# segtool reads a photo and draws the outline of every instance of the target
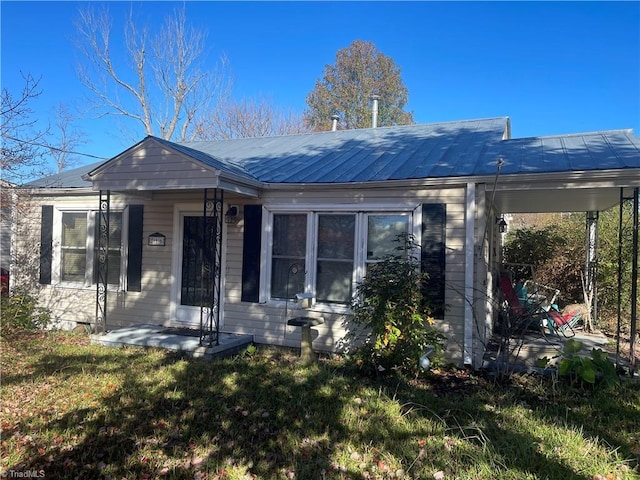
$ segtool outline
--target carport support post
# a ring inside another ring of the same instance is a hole
[[[586,301],[591,298],[591,304],[589,305],[592,324],[597,324],[597,305],[596,282],[597,260],[598,226],[599,212],[589,211],[586,215],[586,257],[584,277]]]
[[[636,187],[633,191],[633,226],[632,249],[632,266],[631,289],[631,321],[630,344],[630,362],[634,372],[637,367],[636,363],[637,333],[637,313],[638,291],[638,270],[639,222],[640,196],[640,188]]]

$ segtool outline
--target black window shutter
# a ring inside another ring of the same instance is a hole
[[[446,204],[422,204],[422,240],[421,263],[422,271],[427,273],[429,277],[423,286],[423,297],[430,308],[433,316],[437,318],[443,318],[445,309],[445,253]]]
[[[247,302],[252,302],[257,303],[259,299],[260,259],[262,227],[262,205],[245,205],[244,210],[243,254],[242,275],[242,289],[241,300]]]
[[[129,205],[128,233],[128,251],[127,274],[127,291],[141,292],[142,262],[143,232],[143,205]]]
[[[52,263],[53,217],[53,205],[43,205],[41,208],[41,228],[40,251],[40,261],[39,284],[50,284],[52,275]]]

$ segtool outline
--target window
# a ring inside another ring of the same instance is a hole
[[[386,256],[394,253],[394,249],[398,246],[395,241],[399,235],[409,232],[409,217],[405,215],[388,215],[377,214],[373,215],[369,215],[367,220],[367,262],[371,263],[379,260]]]
[[[121,264],[122,224],[122,212],[110,212],[109,219],[109,226],[108,257],[109,261],[107,274],[108,280],[107,284],[116,285],[120,283]],[[97,254],[99,231],[96,213],[95,220],[95,228],[94,237],[95,251]],[[93,283],[98,283],[98,254],[94,255],[94,276]]]
[[[355,241],[355,215],[319,215],[318,222],[318,229],[316,298],[319,302],[336,303],[349,303],[352,294]]]
[[[62,220],[61,255],[61,273],[60,277],[62,281],[81,282],[85,281],[87,247],[86,249],[87,237],[87,213],[62,213]]]
[[[54,227],[54,244],[59,244],[60,248],[52,253],[57,259],[56,263],[59,267],[52,272],[52,280],[56,281],[89,285],[97,283],[98,279],[98,243],[99,231],[97,211],[62,211],[56,210],[58,228]],[[109,260],[107,278],[108,284],[119,286],[123,268],[122,264],[123,258],[122,252],[123,238],[123,212],[110,212],[109,221],[109,240],[107,248]]]
[[[379,212],[320,211],[311,213],[272,213],[272,222],[270,271],[265,278],[270,275],[269,294],[265,290],[266,299],[293,299],[296,293],[313,292],[318,303],[348,305],[351,301],[355,285],[362,280],[368,264],[378,261],[386,255],[395,251],[397,235],[411,232],[412,212]]]
[[[275,298],[284,299],[304,290],[306,257],[306,237],[307,215],[296,214],[290,215],[278,214],[273,216],[273,240],[271,278],[271,296]]]

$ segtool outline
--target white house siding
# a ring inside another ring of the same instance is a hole
[[[98,206],[97,197],[93,195],[74,195],[63,197],[34,196],[29,199],[22,197],[21,215],[16,216],[15,261],[14,275],[16,288],[25,289],[38,298],[39,305],[50,310],[56,327],[71,328],[80,323],[90,322],[95,318],[96,294],[95,289],[83,288],[72,288],[55,285],[38,285],[39,267],[39,247],[41,228],[41,205],[47,205],[66,206],[84,204],[88,206]]]
[[[107,163],[108,167],[108,180],[104,179],[102,174],[99,170],[93,178],[93,182],[98,182],[101,189],[122,190],[164,190],[194,187],[208,188],[217,179],[213,170],[201,164],[176,153],[159,144],[150,142],[144,145],[138,146]]]
[[[111,208],[115,209],[134,204],[144,206],[142,269],[142,287],[140,293],[119,289],[109,289],[107,327],[110,328],[138,323],[150,323],[161,324],[169,321],[169,309],[171,297],[171,257],[174,202],[180,200],[182,196],[156,194],[152,196],[120,195],[113,193],[111,197]],[[18,237],[17,250],[22,257],[31,259],[17,266],[18,275],[30,285],[38,285],[39,264],[38,260],[41,225],[41,205],[52,205],[61,208],[71,205],[88,209],[98,209],[98,197],[96,193],[82,195],[52,196],[33,196],[28,213],[17,220]],[[80,323],[95,323],[96,309],[96,286],[81,287],[54,283],[50,285],[39,285],[38,294],[41,305],[50,309],[53,318],[59,326],[68,328]],[[167,236],[167,247],[148,247],[145,237],[159,230]]]
[[[4,268],[8,270],[11,264],[11,209],[2,204],[2,210],[0,213],[0,267]]]
[[[424,203],[443,203],[447,204],[445,318],[437,320],[437,325],[448,337],[447,349],[449,360],[460,364],[464,331],[464,203],[465,195],[464,186],[443,189],[404,190],[387,188],[367,189],[363,188],[277,191],[265,190],[261,199],[249,200],[227,195],[224,203],[240,204],[241,218],[237,224],[225,225],[226,235],[223,276],[224,288],[222,329],[228,332],[253,334],[256,342],[289,346],[299,346],[300,336],[299,328],[287,326],[282,305],[241,302],[241,284],[243,237],[243,206],[250,203],[264,205],[303,204],[307,205],[347,204],[364,211],[367,205],[403,205],[416,207]],[[174,232],[174,219],[177,204],[202,206],[203,190],[176,190],[124,196],[112,192],[112,205],[137,204],[144,205],[142,269],[142,292],[109,291],[107,324],[109,328],[139,323],[174,325],[178,324],[171,314],[173,276]],[[43,304],[51,309],[55,319],[70,326],[77,322],[93,323],[95,316],[95,287],[75,288],[58,285],[41,285],[40,297]],[[89,208],[97,208],[98,198],[96,193],[84,196],[36,197],[30,215],[22,218],[19,226],[30,234],[20,239],[19,248],[24,249],[29,241],[39,242],[40,228],[40,205],[85,204]],[[314,348],[333,350],[346,333],[345,326],[348,317],[342,313],[329,313],[313,307],[306,315],[324,317],[325,323],[314,328]],[[162,232],[166,237],[166,247],[149,247],[145,238],[155,232]],[[37,283],[37,275],[31,280]]]
[[[461,347],[464,331],[464,204],[465,192],[463,186],[458,188],[407,190],[383,188],[375,189],[354,188],[344,189],[273,191],[265,191],[261,199],[250,202],[266,206],[275,205],[304,205],[353,204],[356,210],[366,211],[366,204],[417,206],[424,203],[447,203],[446,244],[446,279],[445,302],[447,306],[445,318],[437,320],[437,325],[448,337],[447,350],[448,358],[455,363],[461,363]],[[287,326],[283,308],[269,304],[241,302],[242,240],[242,219],[238,224],[228,229],[227,238],[224,319],[224,330],[240,333],[253,333],[256,342],[292,346],[299,346],[301,329]],[[335,349],[337,343],[346,334],[345,325],[347,318],[343,313],[328,313],[319,306],[307,311],[305,315],[323,317],[326,323],[313,328],[315,332],[314,348],[329,350]]]

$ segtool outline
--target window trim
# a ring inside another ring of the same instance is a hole
[[[347,214],[351,213],[355,215],[355,233],[354,272],[352,281],[353,292],[364,276],[366,257],[367,227],[367,215],[372,214],[399,214],[409,216],[409,231],[419,244],[421,240],[421,203],[404,203],[366,204],[343,204],[339,205],[331,204],[277,204],[263,205],[262,226],[263,235],[261,241],[261,248],[263,252],[260,274],[259,303],[282,308],[287,304],[285,300],[271,298],[271,276],[273,237],[273,214],[307,214],[307,235],[306,256],[307,272],[305,272],[305,291],[315,293],[315,285],[317,277],[317,231],[319,214]],[[350,307],[346,304],[316,302],[310,310],[326,313],[350,313]]]
[[[69,204],[54,206],[53,210],[52,241],[52,259],[51,284],[68,288],[95,289],[94,276],[94,267],[95,231],[98,208],[89,206],[85,203]],[[86,255],[85,278],[83,282],[62,280],[62,218],[64,213],[83,213],[87,215]],[[121,251],[119,281],[118,285],[108,284],[108,291],[125,291],[127,274],[128,258],[128,206],[118,203],[110,206],[110,213],[122,213],[122,232],[120,242],[120,253]]]

